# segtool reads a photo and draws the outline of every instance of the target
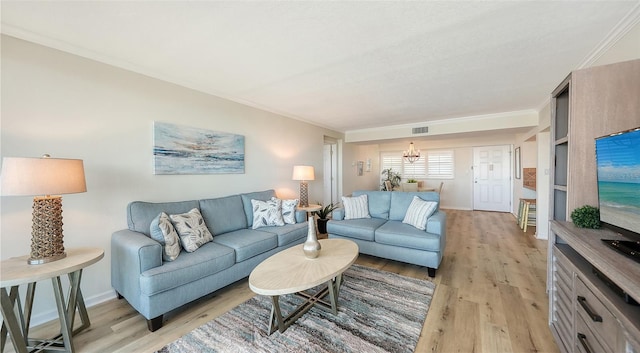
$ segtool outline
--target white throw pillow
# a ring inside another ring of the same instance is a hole
[[[163,247],[163,261],[174,261],[179,255],[181,250],[180,239],[168,215],[164,212],[162,212],[151,222],[150,229],[150,233],[152,238],[160,243]]]
[[[174,215],[170,215],[171,220],[180,237],[183,248],[188,252],[193,252],[206,243],[213,240],[213,236],[208,229],[200,212],[196,207],[187,213]]]
[[[368,198],[366,194],[355,197],[342,197],[342,203],[344,207],[345,213],[345,220],[354,219],[367,218],[371,218],[368,207]]]
[[[295,211],[299,201],[298,199],[292,199],[290,200],[285,199],[281,200],[282,204],[282,217],[285,224],[296,224]],[[276,197],[272,197],[271,201],[278,200]]]
[[[253,221],[252,229],[268,226],[282,226],[285,224],[282,216],[282,201],[278,199],[265,201],[256,200],[252,199]]]
[[[427,201],[423,200],[416,196],[414,196],[412,202],[408,208],[404,218],[403,223],[409,224],[420,230],[425,230],[427,221],[430,216],[434,213],[437,207],[437,202]]]

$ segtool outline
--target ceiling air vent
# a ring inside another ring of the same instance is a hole
[[[428,133],[428,127],[419,127],[415,128],[412,128],[412,134],[419,134]]]

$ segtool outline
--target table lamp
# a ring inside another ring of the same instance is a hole
[[[300,207],[308,207],[308,185],[307,181],[314,180],[314,166],[301,166],[294,166],[293,171],[293,175],[292,179],[300,181]]]
[[[58,260],[66,257],[63,241],[62,220],[62,198],[58,195],[65,194],[86,192],[86,184],[83,165],[83,161],[78,159],[58,159],[45,155],[41,158],[30,158],[8,157],[3,158],[1,181],[1,191],[3,196],[34,196],[33,207],[33,219],[30,257],[27,262],[31,264],[41,264]]]

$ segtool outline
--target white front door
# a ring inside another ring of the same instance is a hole
[[[511,192],[511,148],[508,144],[503,146],[487,146],[474,148],[474,160],[473,164],[474,178],[473,192],[474,194],[474,210],[496,211],[505,212],[511,212],[511,201],[512,197]]]

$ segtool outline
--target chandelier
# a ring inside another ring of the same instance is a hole
[[[403,156],[409,163],[413,163],[418,160],[419,160],[420,156],[420,150],[415,150],[413,141],[409,145],[409,150],[407,150],[403,152]]]

